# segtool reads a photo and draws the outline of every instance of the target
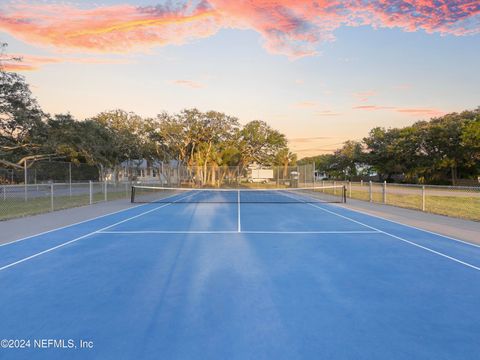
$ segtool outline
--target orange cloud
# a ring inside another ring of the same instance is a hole
[[[66,5],[20,2],[0,5],[0,29],[27,42],[38,45],[53,46],[62,50],[124,53],[132,50],[172,44],[182,44],[195,39],[209,37],[224,28],[252,29],[261,34],[266,49],[272,53],[283,54],[293,58],[315,55],[317,46],[320,42],[334,40],[333,31],[342,26],[352,26],[369,25],[375,27],[396,27],[408,31],[423,30],[430,33],[461,35],[476,34],[480,32],[480,4],[478,0],[342,0],[258,0],[242,1],[220,0],[182,0],[162,5],[143,7],[128,5],[104,6],[87,9]]]
[[[24,4],[18,5],[11,5],[4,7],[0,20],[0,29],[9,33],[29,43],[54,46],[63,50],[81,50],[97,52],[116,52],[120,53],[156,45],[181,44],[192,38],[207,37],[218,31],[219,27],[216,11],[203,7],[198,7],[191,10],[185,7],[178,9],[170,9],[166,7],[146,7],[142,8],[129,5],[122,5],[106,7],[99,7],[86,10],[64,5],[48,5],[42,4],[30,5]]]
[[[124,59],[116,59],[94,58],[68,57],[59,57],[37,56],[17,54],[13,54],[12,58],[18,58],[22,61],[16,61],[10,60],[5,62],[3,66],[6,71],[18,72],[27,71],[33,71],[37,70],[43,66],[48,64],[67,63],[96,64],[116,64],[129,63]]]
[[[287,139],[290,141],[288,142],[300,143],[304,143],[317,142],[320,140],[331,139],[331,137],[303,137],[301,138],[293,138]]]

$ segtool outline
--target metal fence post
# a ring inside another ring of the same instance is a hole
[[[25,203],[28,199],[28,175],[27,164],[27,160],[25,160],[24,163],[24,197]]]
[[[383,188],[383,203],[386,204],[387,204],[387,183],[388,182],[384,181]]]
[[[93,186],[91,179],[89,182],[89,204],[91,205],[93,202],[93,188],[92,184]]]
[[[6,186],[3,186],[3,200],[6,200]]]
[[[349,181],[348,185],[349,187],[349,198],[352,198],[352,181]]]
[[[53,181],[50,185],[50,194],[51,210],[53,213],[54,209],[54,184]]]
[[[360,182],[360,186],[363,187],[363,178]]]
[[[72,175],[71,162],[69,162],[69,194],[71,198],[72,195]]]
[[[129,199],[129,184],[128,182],[129,181],[125,182],[125,189],[126,199]],[[163,162],[162,165],[163,167]]]
[[[108,184],[106,180],[104,182],[104,201],[106,202],[108,201],[107,192],[107,188]]]
[[[426,190],[424,184],[422,187],[422,211],[425,212],[426,210]]]
[[[336,195],[336,181],[333,181],[333,194]]]
[[[369,184],[369,202],[373,202],[372,184],[372,182],[370,179]]]

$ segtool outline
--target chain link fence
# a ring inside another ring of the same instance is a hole
[[[397,184],[391,183],[330,181],[316,179],[314,165],[310,164],[298,166],[250,166],[246,167],[173,165],[164,163],[149,164],[141,163],[134,166],[123,168],[120,173],[103,174],[105,181],[99,181],[102,171],[98,167],[82,164],[43,161],[29,167],[25,173],[0,168],[0,220],[6,219],[118,199],[130,199],[131,184],[152,184],[166,187],[207,188],[292,188],[318,186],[345,185],[348,198],[414,209],[426,212],[480,221],[480,186],[445,186]],[[27,183],[16,185],[10,184],[22,181],[27,178]]]
[[[77,181],[82,178],[99,178],[99,170],[95,167],[76,166],[70,163],[52,162],[39,162],[35,166],[29,167],[23,175],[27,182],[22,184],[10,185],[22,181],[21,173],[16,174],[8,173],[9,181],[4,181],[0,186],[0,220],[8,219],[81,206],[107,201],[121,199],[130,200],[132,184],[140,184],[173,187],[200,188],[253,188],[257,187],[266,188],[306,187],[315,185],[313,165],[270,167],[229,167],[225,166],[209,167],[198,166],[190,167],[182,165],[172,166],[165,164],[159,164],[143,168],[137,165],[130,168],[124,168],[122,173],[116,175],[122,179],[116,182],[113,172],[105,177],[105,181]]]
[[[108,201],[122,199],[130,199],[131,183],[127,183],[91,182],[73,183],[58,183],[26,185],[4,185],[0,186],[0,220],[4,220],[8,219],[53,211],[92,204],[104,201]]]
[[[97,181],[101,180],[101,167],[82,163],[77,164],[72,162],[50,161],[29,161],[23,168],[9,168],[0,166],[0,184],[41,184],[54,182],[55,183],[63,183],[80,182]]]
[[[419,210],[421,211],[478,221],[480,221],[480,186],[450,186],[422,185],[368,182],[323,181],[322,184],[344,184],[347,189],[347,198],[355,199],[372,202]]]
[[[135,182],[142,183],[155,183],[170,187],[177,187],[196,188],[201,187],[216,188],[261,187],[281,188],[286,187],[303,187],[312,186],[315,182],[313,164],[296,166],[254,166],[242,167],[236,166],[232,167],[226,166],[191,166],[181,165],[173,166],[166,164],[158,164],[152,167],[137,167],[123,168],[120,179],[131,179]]]

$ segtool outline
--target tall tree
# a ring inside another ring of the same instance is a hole
[[[45,126],[44,121],[46,117],[32,94],[28,85],[23,77],[15,73],[6,72],[0,65],[0,148],[1,156],[8,161],[15,162],[21,161],[22,158],[39,152],[41,147],[41,143],[45,135]],[[1,59],[5,59],[4,55],[0,55],[0,64],[2,63]]]
[[[285,135],[272,128],[264,121],[255,120],[246,124],[239,133],[239,138],[238,142],[242,156],[241,163],[242,167],[255,162],[262,165],[274,165],[277,153],[282,149],[287,148],[287,141]]]
[[[283,167],[283,179],[286,179],[288,175],[288,170],[289,166],[293,166],[296,164],[297,160],[297,155],[289,150],[290,149],[286,147],[281,149],[277,152],[274,165]]]

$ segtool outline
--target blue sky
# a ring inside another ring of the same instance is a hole
[[[272,16],[280,27],[272,32],[271,18],[258,18],[255,11],[261,10],[262,17],[268,9],[262,0],[252,9],[248,8],[242,16],[227,15],[220,0],[208,5],[208,18],[213,11],[215,22],[203,23],[203,8],[197,11],[200,20],[184,20],[192,13],[156,9],[154,16],[163,20],[161,25],[136,27],[139,16],[136,9],[112,0],[102,2],[101,7],[90,1],[80,5],[24,1],[20,10],[10,4],[3,7],[7,16],[25,16],[30,26],[26,27],[0,21],[0,39],[9,43],[9,52],[24,56],[23,68],[15,69],[25,75],[42,107],[49,113],[70,112],[79,119],[87,118],[105,110],[120,108],[146,116],[154,116],[162,111],[176,112],[184,108],[214,109],[239,117],[242,123],[259,118],[287,134],[293,148],[301,157],[336,148],[347,139],[362,139],[373,126],[396,127],[449,112],[475,108],[480,105],[480,73],[477,66],[480,62],[479,8],[473,7],[473,15],[455,24],[415,23],[416,29],[412,29],[408,12],[398,26],[365,23],[352,25],[341,21],[325,31],[321,16],[313,18],[297,9],[288,1],[279,1],[286,11]],[[82,27],[94,29],[73,44],[68,34],[79,30],[57,22],[54,11],[65,12],[83,22]],[[293,24],[303,21],[302,28],[297,31],[288,20],[284,29],[280,18],[287,11],[295,15]],[[117,29],[130,21],[135,25],[125,30]],[[374,9],[371,13],[383,20],[383,13]],[[126,45],[117,50],[115,41]],[[171,17],[177,22],[172,32]],[[65,37],[57,28],[65,27]],[[134,43],[129,42],[132,37],[139,39]],[[158,32],[152,41],[152,32]]]

